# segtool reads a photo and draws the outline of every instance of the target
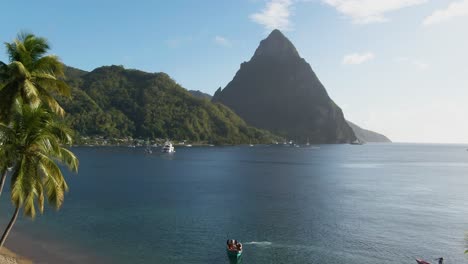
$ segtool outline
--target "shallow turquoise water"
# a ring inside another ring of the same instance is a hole
[[[367,144],[362,146],[340,145],[320,146],[320,149],[276,146],[235,147],[178,147],[175,155],[145,154],[143,149],[113,148],[74,148],[81,162],[79,175],[67,174],[71,191],[66,197],[64,207],[58,212],[50,210],[33,222],[21,219],[16,231],[29,234],[32,238],[52,243],[58,250],[77,251],[99,257],[111,263],[229,263],[224,247],[226,238],[234,238],[244,242],[245,248],[241,263],[413,263],[415,257],[431,259],[444,255],[448,263],[464,263],[465,233],[468,229],[468,153],[463,145]],[[2,198],[2,213],[10,208],[5,194]]]

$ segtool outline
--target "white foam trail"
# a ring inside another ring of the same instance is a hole
[[[243,244],[250,245],[266,246],[268,246],[272,245],[272,242],[266,241],[253,241],[251,242],[246,242]]]

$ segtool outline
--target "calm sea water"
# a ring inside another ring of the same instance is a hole
[[[233,238],[244,242],[245,250],[240,263],[252,264],[281,263],[414,263],[415,256],[430,259],[442,256],[450,263],[468,263],[463,253],[466,247],[465,234],[468,229],[468,146],[451,145],[368,144],[362,146],[340,145],[326,145],[319,148],[271,146],[239,147],[179,147],[174,155],[164,155],[156,151],[151,155],[145,155],[143,149],[115,148],[74,148],[81,162],[79,175],[66,174],[72,191],[66,196],[64,207],[58,213],[50,209],[34,221],[21,219],[14,231],[41,242],[42,247],[57,252],[62,251],[69,259],[68,264],[83,254],[90,258],[103,259],[110,263],[229,263],[224,247],[226,239]],[[11,208],[5,194],[2,198],[1,217],[3,226]]]

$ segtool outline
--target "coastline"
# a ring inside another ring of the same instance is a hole
[[[0,264],[32,264],[33,262],[29,259],[27,259],[15,253],[4,247],[0,251]]]
[[[13,262],[5,262],[0,256],[0,264],[12,264],[16,263],[21,264],[59,264],[68,263],[73,264],[86,263],[91,264],[106,263],[110,263],[98,258],[98,257],[79,249],[72,249],[63,245],[63,243],[46,240],[42,238],[32,238],[18,231],[11,234],[5,245],[7,249],[0,251],[0,255],[6,256],[6,258],[15,258],[19,261]]]

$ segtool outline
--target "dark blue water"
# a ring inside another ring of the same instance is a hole
[[[64,207],[58,212],[48,209],[44,216],[39,216],[34,222],[22,219],[14,231],[54,246],[54,251],[75,252],[103,259],[112,263],[229,263],[224,247],[227,237],[244,241],[245,248],[241,263],[252,264],[277,263],[414,263],[414,257],[432,259],[443,255],[449,263],[465,263],[465,233],[468,229],[468,153],[463,145],[435,145],[369,144],[364,146],[328,145],[319,148],[294,148],[281,146],[178,148],[174,155],[145,155],[143,149],[113,148],[74,148],[81,162],[79,175],[66,174],[72,191],[66,196]],[[5,193],[2,199],[2,212],[10,208]]]

